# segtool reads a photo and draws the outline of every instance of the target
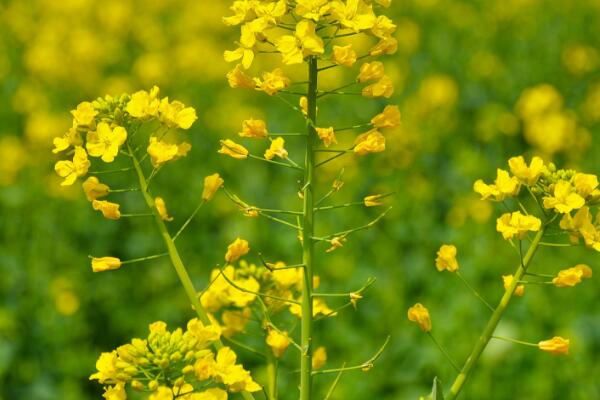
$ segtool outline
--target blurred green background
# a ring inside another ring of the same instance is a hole
[[[229,89],[224,76],[229,67],[222,59],[222,51],[233,47],[236,31],[221,25],[221,17],[228,14],[226,1],[44,0],[3,0],[0,9],[0,399],[100,399],[101,387],[88,379],[98,355],[145,333],[148,323],[162,318],[174,328],[193,316],[177,279],[166,260],[132,265],[115,272],[93,275],[87,254],[132,258],[162,251],[160,238],[149,220],[103,221],[86,201],[79,186],[63,189],[53,171],[52,139],[70,127],[70,112],[81,100],[160,86],[163,94],[196,107],[199,119],[189,132],[193,152],[158,175],[156,185],[179,224],[199,201],[203,176],[219,171],[230,189],[250,203],[265,206],[297,205],[298,175],[248,160],[242,162],[217,156],[218,139],[235,137],[243,119],[265,117],[274,131],[299,126],[283,103],[259,93]],[[396,0],[388,12],[398,26],[399,53],[383,60],[398,89],[392,99],[403,112],[403,128],[389,136],[387,152],[358,159],[347,158],[323,170],[321,188],[324,193],[343,166],[346,184],[335,200],[354,201],[372,193],[395,190],[398,194],[387,202],[395,207],[376,228],[352,236],[343,248],[327,255],[319,248],[317,271],[326,289],[355,290],[371,275],[379,278],[357,309],[317,324],[317,343],[328,346],[330,366],[365,361],[390,333],[392,342],[372,371],[344,374],[333,399],[415,399],[429,391],[434,375],[448,385],[455,374],[426,336],[406,320],[406,308],[418,301],[431,308],[435,336],[462,363],[487,320],[487,312],[453,275],[437,273],[432,262],[441,242],[456,243],[463,274],[493,303],[502,295],[501,274],[511,273],[519,260],[495,231],[495,219],[503,209],[479,201],[470,188],[477,177],[490,180],[510,156],[538,154],[559,164],[600,174],[600,0],[533,0],[484,1]],[[490,345],[462,398],[469,399],[600,399],[600,281],[593,279],[574,289],[529,287],[524,298],[515,300],[498,333],[533,342],[559,335],[572,338],[572,354],[565,358],[503,343]],[[210,268],[220,261],[227,244],[239,234],[269,258],[297,262],[301,256],[292,232],[261,219],[247,219],[221,193],[201,214],[178,243],[199,289],[207,283]],[[365,122],[385,104],[363,99],[335,98],[323,102],[321,118],[343,123]],[[598,255],[582,248],[545,249],[536,257],[533,269],[551,273],[579,262],[587,262],[597,272]],[[379,210],[358,208],[320,216],[318,231],[326,233],[361,224],[375,217]],[[292,359],[283,373],[283,399],[297,398]],[[543,118],[530,120],[527,109],[548,106]],[[332,377],[316,378],[319,393],[326,391]],[[139,204],[134,193],[121,201],[131,210]],[[328,84],[343,83],[344,75],[325,75]],[[290,155],[299,159],[302,152],[290,141]],[[261,369],[256,360],[244,354],[246,364]]]

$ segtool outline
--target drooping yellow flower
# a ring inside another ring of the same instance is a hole
[[[533,157],[528,167],[523,157],[524,156],[511,157],[508,162],[511,172],[519,181],[527,185],[531,186],[535,185],[545,168],[543,161],[540,157]]]
[[[297,0],[295,10],[296,14],[306,19],[311,19],[317,23],[323,16],[329,12],[330,8],[330,0]]]
[[[491,199],[497,201],[501,201],[508,197],[516,196],[519,192],[520,188],[519,180],[515,177],[511,177],[507,171],[501,169],[497,169],[497,176],[494,184],[489,185],[485,183],[480,179],[475,182],[473,187],[475,192],[481,195],[483,200]]]
[[[250,250],[248,241],[240,238],[236,238],[228,247],[225,257],[225,259],[228,263],[232,263],[241,257],[247,254]]]
[[[102,161],[108,163],[113,162],[119,151],[120,146],[127,140],[127,132],[124,127],[118,126],[113,129],[105,122],[100,122],[97,126],[96,131],[88,131],[86,147],[90,156],[97,157],[101,157]]]
[[[502,275],[504,290],[508,290],[514,279],[514,275],[504,275],[503,277]],[[514,294],[516,296],[521,297],[524,295],[525,287],[524,285],[517,285],[515,289]]]
[[[341,46],[333,45],[333,52],[332,59],[336,64],[348,67],[352,67],[356,63],[357,59],[357,55],[355,51],[352,47],[352,45]]]
[[[327,352],[325,347],[321,346],[319,346],[314,350],[312,360],[312,368],[316,370],[319,369],[324,366],[327,360]]]
[[[383,63],[379,61],[374,61],[369,63],[365,63],[361,65],[359,74],[357,78],[357,82],[361,83],[369,81],[376,81],[381,79],[385,76],[384,67]]]
[[[329,147],[332,144],[337,144],[337,140],[335,134],[334,128],[333,127],[330,127],[326,128],[315,128],[318,136],[322,141],[325,147]]]
[[[444,244],[440,248],[437,253],[437,257],[435,261],[436,267],[438,271],[448,270],[450,272],[454,272],[459,269],[459,265],[456,258],[457,254],[457,250],[456,246],[452,245],[448,245]]]
[[[557,336],[556,336],[551,339],[539,342],[538,346],[540,350],[554,354],[568,354],[569,350],[570,340]]]
[[[234,69],[227,73],[226,77],[231,88],[240,88],[255,89],[256,85],[252,77],[246,75],[242,69],[241,64],[237,64]]]
[[[534,216],[528,215],[524,215],[519,211],[511,213],[506,213],[497,219],[497,231],[502,234],[503,238],[507,240],[514,238],[521,240],[526,236],[527,232],[538,232],[541,228],[541,220]]]
[[[371,120],[371,124],[375,129],[394,128],[400,126],[401,122],[401,114],[398,106],[394,105],[389,105],[384,108],[383,112],[375,116]]]
[[[296,26],[295,35],[284,35],[275,42],[277,50],[282,54],[282,62],[287,65],[290,65],[302,63],[305,57],[312,55],[319,55],[324,53],[324,44],[322,39],[315,32],[316,26],[313,21],[304,19],[299,22]]]
[[[177,158],[185,157],[191,148],[190,144],[186,142],[179,144],[171,144],[163,141],[152,135],[149,140],[149,144],[147,148],[147,151],[151,158],[152,165],[155,167],[159,167],[169,161],[179,159]]]
[[[282,137],[278,137],[272,140],[269,149],[266,150],[264,155],[265,159],[270,160],[276,156],[285,159],[288,157],[288,151],[284,148],[285,142]]]
[[[576,173],[573,178],[573,184],[577,193],[584,198],[586,198],[594,192],[598,188],[599,184],[598,177],[592,174]]]
[[[387,76],[383,76],[379,81],[375,83],[365,87],[362,91],[362,96],[368,98],[376,98],[381,97],[390,98],[394,92],[394,88],[392,80]]]
[[[379,15],[376,20],[375,23],[371,29],[371,33],[378,38],[383,39],[390,37],[396,31],[397,27],[390,18],[384,15]]]
[[[120,268],[122,264],[120,259],[115,257],[102,257],[100,258],[92,258],[91,263],[93,272],[102,272],[110,270],[115,270]]]
[[[396,38],[390,36],[390,37],[381,38],[380,41],[368,52],[372,56],[391,55],[397,52],[398,46],[398,42]]]
[[[74,121],[78,126],[93,127],[94,123],[95,117],[99,113],[93,106],[91,102],[84,101],[79,104],[76,109],[71,111],[71,113],[74,117]]]
[[[573,287],[581,282],[582,278],[592,278],[592,271],[590,267],[584,264],[580,264],[573,267],[560,271],[554,279],[553,277],[552,283],[557,287]]]
[[[290,344],[291,342],[288,336],[287,332],[279,332],[273,329],[268,333],[266,340],[267,345],[271,348],[274,356],[278,358],[282,356]]]
[[[88,201],[92,201],[97,199],[108,195],[110,191],[109,186],[100,182],[97,177],[91,176],[84,181],[82,185],[85,194]]]
[[[376,153],[381,152],[385,150],[385,137],[376,129],[371,130],[358,136],[355,141],[354,152],[358,155],[365,155],[371,153]]]
[[[254,78],[257,90],[262,91],[266,93],[271,96],[288,87],[291,83],[290,79],[283,75],[283,71],[281,68],[277,68],[270,72],[266,72],[262,74],[262,79]]]
[[[421,304],[417,303],[408,309],[408,317],[409,321],[417,323],[421,330],[425,332],[431,332],[432,326],[430,316],[428,309]]]
[[[171,127],[178,127],[187,131],[197,119],[196,110],[192,107],[187,107],[182,103],[178,101],[169,102],[168,97],[166,97],[161,100],[159,109],[160,115],[160,120],[168,126]]]
[[[253,119],[251,118],[242,122],[242,131],[238,133],[240,137],[251,138],[256,138],[260,139],[268,137],[268,133],[265,121],[258,119]]]
[[[543,202],[543,206],[548,209],[553,209],[559,213],[565,214],[582,207],[585,205],[585,199],[578,194],[570,182],[562,180],[554,184],[553,195],[544,197]]]
[[[114,220],[118,220],[121,216],[120,209],[119,211],[120,206],[119,204],[110,202],[109,201],[93,200],[92,202],[92,206],[94,210],[101,211],[104,217],[105,218]]]
[[[241,145],[236,143],[229,139],[219,141],[221,142],[221,147],[218,153],[226,155],[236,159],[243,159],[247,158],[249,152],[246,148]]]
[[[159,90],[158,86],[154,86],[149,92],[143,90],[137,92],[132,95],[126,107],[126,110],[133,118],[146,119],[158,116],[160,101],[158,98]]]
[[[174,219],[168,213],[165,201],[162,197],[157,197],[154,199],[154,203],[157,211],[160,217],[163,221],[171,221]]]
[[[218,189],[222,187],[224,181],[217,172],[204,178],[204,186],[202,196],[202,200],[207,202],[211,200],[214,196]]]
[[[88,171],[91,164],[87,157],[86,151],[81,147],[76,147],[75,149],[74,156],[72,161],[66,160],[58,161],[55,165],[55,172],[65,180],[60,185],[65,186],[72,185],[78,177],[84,176]]]

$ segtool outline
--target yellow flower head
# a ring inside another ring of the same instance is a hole
[[[160,101],[158,98],[159,92],[159,88],[155,86],[148,92],[143,90],[137,92],[132,95],[126,107],[126,110],[132,117],[140,119],[147,119],[158,116]]]
[[[394,88],[392,80],[386,74],[377,82],[366,87],[362,91],[362,96],[369,98],[376,98],[381,97],[390,98],[394,92]]]
[[[395,38],[390,36],[390,37],[381,38],[379,42],[369,51],[370,55],[373,56],[390,55],[396,53],[398,46],[398,42]]]
[[[307,19],[311,19],[316,22],[320,20],[323,16],[329,12],[331,5],[330,6],[331,0],[297,0],[296,5],[295,12],[303,18]]]
[[[275,357],[280,358],[291,343],[291,342],[286,331],[281,333],[275,330],[271,330],[268,334],[266,340],[267,345],[270,347]]]
[[[457,252],[457,247],[453,245],[449,245],[443,244],[440,248],[437,253],[437,257],[435,261],[438,271],[448,270],[450,272],[454,272],[459,269],[459,265],[456,258]]]
[[[165,201],[162,197],[157,197],[154,199],[154,203],[157,211],[160,217],[163,221],[172,221],[173,219],[168,213]]]
[[[529,231],[536,232],[541,229],[541,220],[534,216],[525,216],[519,211],[511,213],[506,213],[497,219],[497,231],[502,234],[503,237],[506,241],[515,237],[520,240],[524,238]]]
[[[417,303],[408,309],[408,317],[409,321],[417,323],[421,330],[425,332],[431,332],[432,326],[430,316],[428,309],[421,304]]]
[[[369,63],[365,63],[361,65],[359,74],[356,80],[360,83],[370,81],[375,81],[379,80],[385,76],[384,67],[383,63],[379,61],[374,61]]]
[[[511,171],[514,176],[521,182],[527,185],[531,186],[535,185],[545,168],[543,161],[540,157],[533,157],[529,166],[528,167],[522,155],[517,157],[512,157],[508,162]]]
[[[570,340],[560,337],[556,336],[551,339],[539,342],[538,346],[540,350],[554,354],[568,354],[569,350]]]
[[[248,323],[251,319],[252,315],[251,309],[247,307],[242,310],[227,310],[223,312],[221,317],[223,324],[223,336],[229,338],[233,336],[237,333],[245,332],[246,327]]]
[[[238,133],[240,137],[251,138],[256,138],[260,139],[268,137],[268,133],[265,121],[258,119],[251,119],[242,121],[242,131]]]
[[[234,69],[227,73],[226,77],[231,88],[240,88],[253,89],[257,86],[254,81],[250,76],[246,75],[242,68],[241,64],[237,64]]]
[[[316,130],[318,137],[322,140],[325,147],[329,147],[332,144],[337,144],[337,140],[335,134],[334,128],[333,127],[329,127],[327,128],[316,128]]]
[[[236,143],[229,139],[219,141],[221,144],[221,148],[218,153],[226,155],[236,159],[246,159],[249,153],[247,149],[241,145]]]
[[[297,23],[294,36],[288,35],[282,36],[276,43],[277,50],[281,53],[283,63],[289,65],[302,63],[305,57],[312,55],[319,55],[324,53],[324,45],[323,40],[315,33],[316,26],[314,21],[304,19]]]
[[[119,210],[120,206],[119,204],[106,201],[96,200],[92,200],[92,206],[94,210],[101,211],[104,217],[108,219],[117,220],[122,216]]]
[[[117,384],[113,386],[109,386],[105,387],[105,391],[103,394],[103,398],[106,400],[127,400],[127,393],[126,393],[124,384]]]
[[[389,105],[384,108],[383,112],[375,116],[371,120],[371,124],[375,129],[394,128],[400,126],[401,122],[401,114],[398,106],[394,105]]]
[[[115,257],[102,257],[100,258],[92,258],[92,268],[93,272],[102,272],[110,270],[115,270],[120,268],[122,264],[120,259]]]
[[[244,69],[249,69],[255,57],[254,50],[257,41],[256,35],[263,27],[262,21],[258,20],[253,21],[245,24],[241,27],[241,34],[238,48],[232,51],[228,50],[224,52],[224,60],[227,62],[231,62],[241,60],[241,64]]]
[[[282,68],[277,68],[270,72],[266,72],[262,74],[262,79],[254,78],[255,83],[258,90],[263,91],[271,96],[288,87],[291,83],[290,79],[284,76]]]
[[[357,55],[351,45],[341,46],[333,45],[333,54],[332,56],[333,60],[336,64],[348,67],[352,67],[356,63],[357,59]]]
[[[169,161],[179,159],[177,158],[185,157],[191,148],[190,144],[186,142],[179,144],[172,144],[159,140],[156,136],[151,136],[149,140],[149,144],[147,148],[147,151],[151,158],[152,165],[155,167],[159,167]]]
[[[264,156],[267,160],[271,160],[276,156],[285,159],[288,157],[288,153],[284,146],[285,142],[282,137],[277,137],[276,139],[272,140],[269,149],[266,150]]]
[[[355,141],[354,152],[358,155],[365,155],[371,153],[376,153],[381,152],[385,150],[385,137],[376,129],[371,130],[358,136]]]
[[[333,1],[331,4],[331,13],[334,19],[338,20],[343,27],[350,29],[357,33],[362,31],[370,29],[375,25],[376,18],[371,5],[362,0],[351,0],[346,2],[338,1]]]
[[[489,199],[497,201],[501,201],[508,197],[516,196],[519,192],[520,188],[519,180],[515,177],[511,177],[507,171],[501,169],[497,169],[497,176],[494,184],[489,185],[484,183],[481,179],[476,181],[474,184],[474,191],[482,196],[482,200],[486,200]]]
[[[55,154],[65,150],[72,146],[75,147],[83,145],[83,141],[81,136],[77,129],[76,125],[74,125],[64,135],[59,137],[55,137],[53,140],[54,149],[51,151]]]
[[[502,276],[503,281],[503,285],[506,291],[507,290],[508,290],[514,279],[514,275],[504,275],[506,276]],[[524,285],[517,285],[515,289],[514,294],[516,296],[521,297],[524,295],[525,287]]]
[[[228,400],[228,395],[226,391],[222,389],[218,388],[210,388],[201,392],[192,394],[189,400]],[[183,396],[182,399],[186,399],[186,396]]]
[[[96,131],[90,131],[87,135],[87,140],[86,147],[90,156],[97,157],[101,157],[102,161],[108,163],[113,162],[119,151],[120,146],[127,140],[127,131],[122,127],[118,126],[113,129],[105,122],[102,122],[97,125]]]
[[[241,257],[247,254],[250,250],[248,241],[244,240],[245,239],[236,238],[234,242],[229,245],[225,256],[225,260],[229,263],[231,263],[235,261]]]
[[[569,213],[573,210],[579,209],[585,205],[585,199],[575,191],[575,188],[567,181],[561,180],[554,185],[553,191],[553,195],[544,197],[543,202],[543,206],[548,209],[554,209],[556,212],[564,214]]]
[[[73,184],[77,178],[83,176],[87,173],[91,163],[88,159],[86,151],[81,147],[76,147],[75,149],[74,156],[72,161],[65,160],[59,161],[55,164],[55,172],[65,180],[60,184],[63,186],[68,186]]]
[[[224,181],[217,172],[204,178],[204,186],[202,196],[202,200],[207,202],[211,200],[214,196],[217,191],[222,187]]]
[[[89,380],[98,380],[101,384],[108,381],[117,380],[116,377],[118,370],[116,364],[118,359],[117,354],[117,350],[110,352],[102,352],[96,363],[96,369],[99,371],[90,376]]]
[[[166,97],[161,100],[159,108],[160,116],[160,120],[168,126],[171,127],[178,127],[187,131],[197,119],[197,117],[195,109],[191,107],[187,107],[182,103],[178,101],[169,102],[168,97]]]
[[[580,264],[574,267],[559,271],[559,272],[555,278],[553,278],[552,283],[557,287],[573,287],[581,282],[582,278],[590,278],[592,275],[592,271],[590,267],[584,264]]]
[[[327,360],[327,352],[325,347],[321,346],[319,346],[314,350],[312,360],[312,368],[316,370],[317,369],[319,369],[324,366]]]
[[[597,176],[592,174],[577,173],[573,178],[573,182],[575,189],[578,194],[584,198],[586,198],[594,192],[599,186],[599,182]]]
[[[108,195],[110,191],[109,187],[106,184],[100,183],[97,177],[91,176],[84,181],[82,185],[84,191],[88,201],[92,201],[97,199]]]
[[[74,121],[78,126],[93,127],[94,123],[95,117],[99,112],[93,107],[92,103],[86,101],[81,103],[77,106],[76,110],[72,110],[71,113],[74,117]]]

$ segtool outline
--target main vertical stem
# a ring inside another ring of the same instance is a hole
[[[511,283],[507,289],[487,324],[468,358],[452,386],[446,400],[455,400],[464,386],[472,371],[493,335],[501,319],[505,312],[517,286],[527,270],[545,232],[545,226],[537,233],[516,272]]]
[[[302,296],[301,345],[302,349],[301,360],[300,400],[311,400],[312,394],[312,335],[313,313],[312,291],[313,287],[314,229],[314,178],[315,160],[314,149],[316,137],[317,92],[318,80],[317,59],[311,56],[308,61],[309,75],[309,80],[307,98],[307,129],[305,163],[303,218],[302,231],[303,260],[304,268],[303,291]]]

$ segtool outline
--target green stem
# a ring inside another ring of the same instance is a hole
[[[301,355],[300,400],[312,400],[312,353],[313,299],[312,295],[314,246],[313,238],[314,228],[314,180],[315,158],[313,150],[315,146],[316,131],[314,127],[316,123],[317,105],[318,77],[317,61],[316,57],[311,57],[308,62],[309,74],[309,81],[307,97],[308,108],[307,123],[307,132],[305,158],[304,194],[302,230],[303,262],[305,266],[303,270],[304,274],[302,293],[301,343],[302,350]]]
[[[493,339],[502,340],[504,341],[522,345],[524,345],[532,347],[538,347],[538,344],[522,341],[510,338],[499,336],[492,336]]]
[[[278,362],[272,353],[269,353],[267,364],[267,371],[268,379],[267,390],[268,400],[277,400],[278,396],[277,389],[277,372]]]
[[[141,192],[148,207],[152,212],[159,231],[166,245],[169,256],[187,296],[199,319],[203,324],[208,325],[212,324],[206,312],[199,301],[196,290],[194,286],[172,238],[169,233],[165,224],[156,210],[152,196],[148,192],[148,185],[143,171],[139,161],[135,155],[132,157],[134,168],[138,177]],[[254,396],[248,392],[242,392],[242,395],[245,400],[253,400]],[[215,348],[219,349],[223,347],[223,343],[219,340],[214,343]],[[130,146],[128,144],[128,150],[133,154]]]
[[[499,323],[505,312],[519,282],[525,273],[540,244],[545,232],[546,226],[544,226],[536,235],[515,273],[512,282],[508,287],[474,347],[471,353],[454,382],[446,399],[447,400],[455,400],[464,386],[472,371],[493,335]]]

